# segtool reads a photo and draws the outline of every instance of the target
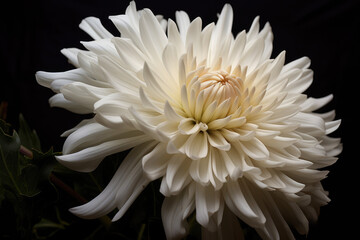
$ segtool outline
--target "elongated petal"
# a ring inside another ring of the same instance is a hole
[[[167,154],[166,151],[166,144],[159,143],[152,151],[143,157],[142,162],[142,166],[144,171],[149,178],[149,179],[154,180],[164,175],[166,170],[167,164],[171,157],[171,155]]]
[[[142,174],[140,161],[143,156],[151,147],[155,145],[152,143],[144,143],[146,144],[141,144],[133,149],[124,160],[114,175],[112,179],[103,191],[95,198],[91,201],[83,205],[69,209],[75,215],[85,218],[98,218],[105,215],[111,211],[122,202],[125,202],[130,196],[135,186],[137,181],[141,181],[142,177]],[[135,180],[132,182],[127,180],[129,179]],[[117,196],[119,192],[123,196]],[[128,186],[127,184],[131,184],[133,186]]]
[[[80,28],[90,35],[93,39],[98,40],[96,39],[110,38],[114,36],[110,33],[110,32],[105,29],[98,18],[93,17],[89,17],[82,20],[82,21],[79,26]]]
[[[222,220],[223,211],[224,209],[224,205],[223,201],[221,197],[220,191],[214,191],[211,186],[209,187],[205,187],[197,183],[196,188],[196,195],[195,199],[196,207],[196,218],[199,223],[210,231],[216,231]]]
[[[176,21],[179,29],[180,35],[182,39],[182,40],[185,44],[186,35],[188,30],[189,24],[190,26],[190,21],[189,17],[186,12],[182,11],[177,11],[175,17],[176,15]]]
[[[207,133],[201,131],[196,134],[191,135],[188,139],[185,144],[185,151],[187,155],[188,156],[193,159],[200,159],[206,157],[208,153],[208,144]]]
[[[193,183],[185,189],[178,196],[166,197],[163,203],[161,211],[163,225],[164,225],[165,232],[167,239],[171,240],[174,239],[180,239],[184,237],[187,233],[189,227],[186,219],[195,208],[194,200],[195,196],[195,188]]]
[[[142,41],[145,47],[149,53],[149,55],[154,57],[156,56],[160,59],[161,59],[161,55],[167,43],[167,38],[158,21],[155,17],[153,13],[148,9],[145,9],[142,14],[140,19],[139,26],[140,33]]]
[[[237,218],[227,207],[225,207],[222,222],[215,232],[210,231],[203,227],[202,230],[202,237],[203,239],[212,240],[222,239],[231,240],[244,240],[244,234],[241,226],[238,219]]]
[[[78,129],[69,136],[66,140],[63,147],[63,154],[68,154],[72,152],[76,152],[76,149],[80,147],[85,148],[89,146],[93,146],[104,141],[104,140],[109,139],[115,140],[122,132],[117,131],[113,131],[113,130],[105,127],[97,123],[91,123],[83,126]]]
[[[163,183],[165,184],[166,183],[167,188],[167,192],[162,192],[165,196],[178,194],[186,185],[190,179],[189,173],[189,169],[191,162],[186,156],[185,156],[181,154],[177,155],[173,155],[169,161],[166,171],[166,175],[163,179]]]
[[[108,141],[95,146],[89,147],[77,152],[56,157],[57,160],[65,166],[74,170],[82,172],[89,172],[94,170],[106,156],[129,149],[142,143],[149,140],[149,138],[142,135],[137,136]]]
[[[248,188],[245,184],[241,184],[241,185],[237,182],[231,182],[227,182],[224,194],[224,198],[229,209],[233,211],[236,215],[242,219],[252,227],[261,227],[266,221],[264,216]]]
[[[49,101],[51,107],[58,107],[63,108],[75,113],[82,114],[87,114],[92,112],[93,111],[89,108],[86,108],[83,106],[79,104],[73,102],[66,99],[65,98],[63,94],[59,93],[50,98]]]

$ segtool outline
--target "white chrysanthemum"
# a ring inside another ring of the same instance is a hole
[[[320,99],[308,98],[303,92],[311,85],[313,73],[309,68],[310,60],[305,57],[286,64],[284,51],[271,60],[273,34],[269,24],[259,31],[259,18],[255,19],[249,31],[243,31],[234,37],[231,31],[233,18],[231,5],[225,5],[216,24],[212,23],[203,28],[201,17],[191,21],[185,12],[176,12],[176,22],[155,15],[148,9],[137,11],[133,1],[123,15],[109,17],[121,33],[121,37],[115,37],[102,26],[99,20],[93,17],[86,18],[79,26],[96,40],[82,43],[87,50],[65,49],[61,51],[77,69],[56,73],[38,72],[36,76],[39,84],[50,88],[57,94],[50,99],[50,105],[64,108],[77,113],[95,113],[94,119],[84,121],[64,134],[67,138],[63,148],[63,155],[57,158],[62,164],[77,171],[86,172],[93,171],[106,156],[132,148],[113,178],[103,192],[89,203],[70,209],[74,214],[86,218],[97,218],[115,209],[119,209],[113,220],[119,219],[149,182],[158,178],[162,179],[160,191],[165,197],[162,209],[162,217],[167,239],[176,239],[185,235],[187,228],[186,218],[196,209],[196,220],[203,226],[203,237],[239,238],[242,234],[236,216],[252,227],[265,239],[293,239],[290,227],[305,235],[308,231],[309,221],[316,220],[320,206],[327,204],[329,199],[320,182],[327,175],[327,171],[317,170],[335,163],[341,148],[340,140],[326,136],[338,128],[340,121],[334,121],[334,111],[323,114],[313,112],[326,104],[332,99],[331,95]]]

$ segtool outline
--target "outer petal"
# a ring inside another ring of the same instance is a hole
[[[92,146],[82,150],[78,152],[73,153],[56,157],[59,162],[65,166],[74,170],[82,172],[89,172],[94,170],[106,156],[119,152],[123,151],[138,145],[151,139],[150,138],[139,133],[138,135],[127,137],[125,136],[122,138],[105,142],[98,145]]]
[[[244,236],[241,225],[240,225],[239,221],[235,215],[226,207],[225,206],[223,217],[223,219],[220,226],[217,228],[216,232],[211,232],[207,230],[207,229],[203,227],[202,230],[202,239],[207,240],[216,240],[220,239],[227,240],[244,240]]]
[[[215,191],[213,187],[211,186],[206,187],[198,184],[196,186],[196,218],[199,223],[208,230],[212,232],[216,231],[222,220],[223,215],[224,205],[223,199],[220,191]]]
[[[87,17],[89,18],[85,18],[80,24],[79,27],[87,33],[93,38],[96,40],[98,39],[109,38],[113,37],[113,36],[110,32],[105,29],[98,18],[92,17]]]
[[[91,201],[83,205],[69,209],[72,213],[78,216],[91,219],[100,217],[110,212],[117,206],[121,207],[129,198],[132,194],[134,190],[137,186],[137,184],[142,183],[144,179],[141,168],[141,159],[154,145],[155,144],[152,142],[141,144],[133,149],[124,160],[105,189],[95,198]]]
[[[246,185],[245,180],[240,180],[239,182],[235,181],[226,182],[226,186],[223,191],[223,195],[227,205],[231,211],[235,214],[241,219],[248,224],[253,227],[261,227],[265,224],[266,220],[261,210],[258,205],[257,201],[254,198],[249,190],[248,186]]]
[[[163,30],[160,24],[152,12],[148,9],[144,9],[144,10],[140,19],[139,26],[141,38],[144,45],[149,54],[149,56],[156,57],[160,60],[162,59],[161,56],[167,42],[168,41],[164,31]]]
[[[218,21],[211,37],[211,40],[209,48],[209,57],[208,61],[210,61],[210,65],[215,64],[221,52],[225,37],[231,32],[233,20],[233,12],[232,8],[229,4],[225,4],[219,17]]]
[[[63,147],[63,154],[68,154],[76,152],[89,147],[95,146],[104,142],[124,138],[128,138],[138,136],[140,132],[137,132],[132,129],[127,129],[123,131],[111,129],[93,121],[91,121],[86,124],[80,127],[72,133],[69,136],[66,140]]]
[[[183,238],[187,233],[188,229],[188,225],[186,219],[195,208],[195,200],[194,202],[195,194],[195,184],[191,184],[180,193],[176,196],[166,197],[163,203],[161,211],[163,223],[167,239],[170,240]]]
[[[165,173],[168,162],[171,157],[171,155],[167,154],[166,151],[166,144],[162,143],[159,143],[152,151],[143,157],[142,162],[142,166],[144,171],[149,178],[149,179],[154,180],[164,175]]]
[[[92,113],[92,112],[91,108],[85,108],[85,107],[81,105],[65,99],[63,94],[60,93],[53,96],[49,99],[50,106],[53,107],[58,107],[63,108],[75,113],[81,114],[85,114]]]

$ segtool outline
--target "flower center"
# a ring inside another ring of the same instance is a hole
[[[239,77],[232,73],[229,73],[223,70],[212,71],[207,69],[196,74],[192,80],[188,84],[187,88],[191,97],[190,102],[191,107],[189,107],[195,111],[191,115],[193,119],[199,122],[207,123],[215,118],[210,117],[218,107],[222,108],[223,113],[219,115],[222,117],[229,115],[240,106],[240,97],[243,91],[243,80]]]
[[[209,105],[212,101],[216,101],[219,104],[229,98],[232,104],[234,99],[241,94],[241,89],[242,89],[241,85],[242,81],[240,78],[230,74],[222,70],[219,71],[207,73],[199,77],[200,85],[200,91],[204,91],[204,96],[207,101],[206,101]]]

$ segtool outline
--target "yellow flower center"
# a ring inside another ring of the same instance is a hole
[[[186,84],[187,100],[183,101],[183,107],[185,102],[188,101],[189,106],[188,110],[185,106],[186,117],[194,119],[198,123],[208,124],[216,119],[225,118],[233,114],[241,108],[243,98],[247,95],[247,91],[244,90],[244,84],[245,72],[241,71],[240,67],[236,68],[231,71],[229,68],[225,70],[200,67],[196,70],[190,73],[187,77]]]
[[[203,75],[199,77],[200,87],[200,91],[204,91],[205,105],[211,104],[211,102],[215,101],[219,104],[227,99],[230,99],[232,105],[235,99],[241,94],[242,86],[242,82],[241,78],[234,75],[228,73],[222,70],[218,71],[210,72]]]

